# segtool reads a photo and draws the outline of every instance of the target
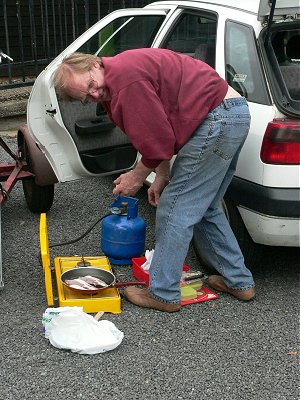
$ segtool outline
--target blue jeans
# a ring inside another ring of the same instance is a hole
[[[210,112],[179,152],[173,165],[170,182],[161,195],[156,216],[156,245],[149,273],[150,277],[149,291],[156,299],[168,303],[180,303],[180,280],[182,272],[182,265],[185,260],[194,231],[197,230],[197,236],[201,238],[206,259],[224,278],[225,283],[231,288],[239,290],[245,290],[255,286],[251,272],[245,266],[243,256],[221,206],[221,201],[234,174],[239,154],[248,133],[250,124],[250,117],[247,102],[243,97],[225,100],[216,108]]]

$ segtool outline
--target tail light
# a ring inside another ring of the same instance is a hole
[[[282,119],[275,119],[268,124],[263,140],[260,157],[263,162],[269,164],[280,164],[285,165],[300,164],[300,120]]]

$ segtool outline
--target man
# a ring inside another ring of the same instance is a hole
[[[156,245],[150,269],[150,284],[148,289],[133,287],[125,288],[125,298],[139,306],[171,312],[180,310],[180,279],[184,262],[195,228],[201,237],[205,257],[221,275],[211,275],[207,283],[214,289],[228,293],[242,300],[251,300],[255,294],[254,283],[251,272],[246,268],[242,254],[221,207],[221,200],[233,176],[240,151],[249,130],[250,117],[246,100],[234,90],[207,64],[187,56],[163,49],[139,49],[126,51],[113,57],[99,57],[80,53],[75,53],[63,60],[54,73],[54,86],[64,100],[76,99],[84,102],[101,102],[113,122],[126,133],[134,146],[141,153],[141,159],[133,170],[119,176],[115,181],[114,194],[134,196],[150,173],[155,170],[157,176],[147,192],[150,204],[157,206],[156,225]],[[170,160],[175,153],[176,159],[170,172]]]

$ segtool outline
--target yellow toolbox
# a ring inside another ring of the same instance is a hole
[[[113,287],[104,289],[100,292],[96,294],[83,294],[71,290],[64,285],[60,278],[63,272],[76,267],[83,260],[83,257],[71,256],[59,256],[54,258],[54,268],[51,267],[50,253],[49,248],[46,213],[40,214],[40,248],[41,258],[44,275],[47,303],[49,307],[55,305],[54,298],[54,291],[55,287],[58,300],[58,306],[82,306],[84,311],[88,313],[95,313],[100,311],[109,312],[117,314],[121,312],[121,298],[118,289]],[[108,258],[104,256],[88,256],[84,258],[84,262],[89,262],[93,267],[100,268],[112,272]],[[54,271],[55,279],[53,275]]]

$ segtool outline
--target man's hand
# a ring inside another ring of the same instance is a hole
[[[156,175],[155,179],[152,184],[148,190],[148,200],[151,205],[156,206],[157,206],[162,192],[169,182],[170,178],[170,161],[166,160],[161,162],[158,166],[155,171]]]
[[[137,192],[142,186],[143,184],[143,180],[141,180],[137,177],[135,176],[134,171],[131,171],[120,175],[114,182],[116,186],[113,190],[113,194],[116,195],[130,196],[134,196]]]
[[[156,206],[157,206],[162,192],[169,182],[169,177],[165,176],[156,176],[155,180],[153,182],[148,190],[148,200],[151,205]]]
[[[120,175],[113,183],[117,186],[113,190],[113,194],[116,195],[130,196],[134,196],[137,192],[142,186],[145,180],[152,170],[144,166],[140,160],[132,171]]]

